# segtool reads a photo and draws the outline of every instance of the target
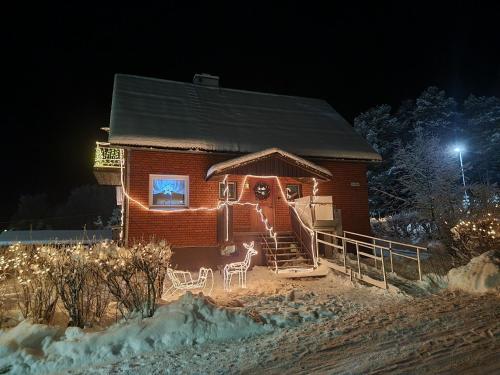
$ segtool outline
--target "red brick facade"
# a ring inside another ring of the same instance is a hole
[[[218,201],[218,181],[206,181],[205,177],[209,166],[235,156],[217,154],[168,152],[132,149],[127,151],[127,163],[126,182],[128,193],[147,207],[149,199],[149,174],[189,175],[189,204],[191,208],[216,206]],[[167,211],[163,213],[149,211],[130,201],[126,210],[126,238],[129,243],[142,239],[148,240],[152,237],[166,240],[176,247],[217,247],[217,215],[215,211],[183,212]],[[342,210],[343,229],[368,234],[369,230],[368,194],[365,163],[336,161],[310,160],[330,170],[334,177],[331,181],[320,183],[318,195],[331,195],[335,206]],[[279,193],[279,187],[271,179],[270,184],[274,183],[274,216],[272,220],[277,231],[290,230],[290,220],[288,207]],[[233,208],[233,231],[238,232],[247,232],[255,228],[255,210],[250,206]],[[229,181],[236,181],[238,194],[244,189],[242,201],[256,201],[251,187],[252,179],[249,180],[249,188],[245,188],[242,176],[230,176]],[[283,188],[288,183],[298,183],[302,185],[303,196],[311,195],[312,185],[285,178],[280,179]]]

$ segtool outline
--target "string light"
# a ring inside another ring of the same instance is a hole
[[[246,289],[246,277],[247,271],[250,266],[250,258],[258,253],[254,248],[254,240],[249,244],[245,243],[243,244],[247,251],[244,261],[231,263],[225,265],[223,273],[224,273],[224,290],[230,291],[230,286],[232,277],[234,274],[238,274],[239,282],[239,286]]]
[[[160,209],[148,207],[132,197],[126,190],[124,184],[124,175],[123,171],[125,162],[122,158],[120,170],[120,178],[123,194],[128,199],[147,211],[162,213],[193,212],[206,211],[216,211],[222,208],[226,208],[226,242],[229,238],[229,221],[228,206],[238,205],[242,206],[249,205],[254,207],[270,237],[273,239],[275,247],[275,272],[278,272],[276,255],[278,248],[277,233],[271,225],[269,225],[268,220],[263,213],[258,203],[248,202],[241,202],[244,194],[244,187],[249,177],[250,178],[275,179],[279,188],[280,193],[284,201],[295,213],[301,226],[310,233],[311,241],[311,252],[314,268],[318,267],[318,260],[314,250],[314,231],[304,223],[295,207],[295,202],[288,201],[287,196],[280,181],[278,176],[268,175],[257,175],[249,174],[244,176],[241,191],[236,201],[229,201],[228,197],[229,187],[227,183],[228,175],[226,174],[223,180],[224,187],[223,194],[226,199],[222,202],[218,202],[216,206],[212,207],[206,207],[184,208],[169,210]],[[313,177],[313,197],[315,197],[319,189],[317,180]]]

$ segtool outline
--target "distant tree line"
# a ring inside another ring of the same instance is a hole
[[[63,204],[53,205],[50,202],[47,194],[43,193],[30,195],[23,195],[20,197],[17,210],[10,220],[9,229],[23,230],[62,229],[100,229],[109,225],[116,225],[119,212],[116,205],[115,188],[110,186],[86,185],[73,189],[70,193],[67,199]]]
[[[498,209],[499,199],[498,184],[500,180],[500,99],[496,97],[480,97],[472,95],[460,103],[436,87],[429,87],[415,100],[407,100],[395,109],[385,104],[370,109],[355,118],[354,127],[382,156],[383,162],[369,166],[370,209],[372,216],[377,218],[400,217],[400,224],[395,224],[397,235],[404,235],[407,228],[418,228],[426,233],[427,237],[445,239],[450,235],[450,228],[466,218],[493,212]],[[466,189],[462,184],[459,155],[454,149],[457,145],[463,147],[463,158]],[[463,202],[466,193],[469,202]]]

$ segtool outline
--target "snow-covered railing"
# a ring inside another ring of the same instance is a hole
[[[95,154],[94,167],[99,168],[120,168],[122,163],[123,155],[123,149],[119,148],[110,147],[109,143],[100,142],[96,142],[96,149]]]
[[[393,256],[396,256],[416,261],[418,270],[419,280],[422,281],[421,260],[422,251],[426,252],[427,248],[420,246],[375,237],[348,231],[343,231],[344,237],[348,238],[356,237],[366,239],[373,244],[373,252],[375,255],[378,251],[382,253],[382,256],[385,250],[388,254],[390,262],[391,272],[394,273]],[[377,268],[377,262],[375,259],[375,268]]]

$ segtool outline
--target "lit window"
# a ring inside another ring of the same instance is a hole
[[[236,200],[237,198],[237,189],[236,182],[227,182],[228,186],[228,199],[231,200]],[[224,190],[225,186],[223,182],[219,182],[219,199],[223,200],[227,199],[226,198],[224,194]]]
[[[161,208],[189,207],[189,176],[169,175],[150,175],[149,188],[149,203],[150,207]]]

